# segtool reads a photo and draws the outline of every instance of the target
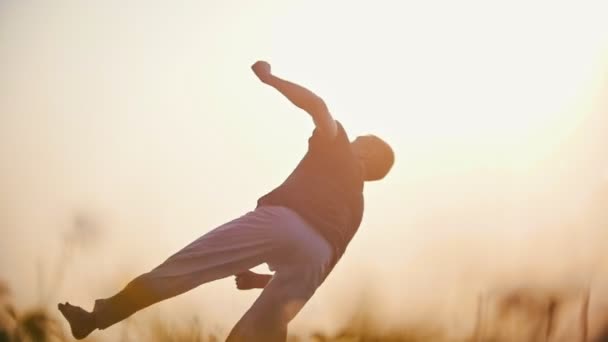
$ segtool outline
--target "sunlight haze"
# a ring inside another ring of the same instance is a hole
[[[608,280],[605,252],[606,232],[588,211],[595,194],[607,189],[608,69],[608,3],[600,1],[376,1],[182,1],[9,1],[0,2],[0,128],[0,277],[10,284],[18,302],[29,306],[39,301],[41,280],[48,282],[61,253],[64,237],[79,214],[91,219],[93,237],[78,247],[51,302],[68,299],[92,306],[94,298],[112,295],[132,276],[145,272],[203,233],[254,208],[258,198],[284,180],[304,154],[314,126],[311,119],[276,92],[258,81],[249,68],[259,58],[270,62],[275,74],[305,85],[325,99],[334,117],[343,123],[351,139],[371,132],[390,142],[396,154],[395,168],[384,181],[365,184],[366,208],[363,223],[340,264],[293,324],[296,329],[310,327],[329,329],[342,322],[341,310],[348,311],[364,287],[393,299],[377,310],[395,320],[417,316],[403,307],[447,319],[456,331],[468,331],[477,291],[534,274],[539,282],[569,278],[577,285]],[[231,327],[258,293],[236,293],[232,278],[207,285],[160,307],[169,310],[193,303],[212,326]],[[554,260],[567,249],[569,256],[563,263]],[[456,312],[462,303],[468,308],[462,316]]]

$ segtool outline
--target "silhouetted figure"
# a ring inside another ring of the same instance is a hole
[[[239,289],[264,288],[258,299],[231,331],[227,341],[286,341],[288,324],[312,296],[342,256],[361,223],[364,208],[363,195],[364,181],[380,180],[390,171],[394,161],[393,151],[384,141],[374,135],[360,136],[351,143],[342,125],[332,117],[324,101],[306,88],[274,76],[268,63],[260,61],[251,66],[255,75],[264,83],[276,89],[295,105],[310,114],[316,127],[309,141],[308,151],[299,164],[283,184],[259,199],[254,210],[205,234],[152,270],[134,279],[121,291],[110,298],[96,300],[92,313],[66,303],[57,306],[70,324],[73,336],[80,340],[96,329],[105,329],[150,305],[183,293],[205,283],[234,275]],[[248,270],[266,262],[275,275],[259,275]]]

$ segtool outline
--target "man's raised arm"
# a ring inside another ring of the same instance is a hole
[[[330,113],[323,99],[304,87],[282,79],[272,74],[270,64],[263,61],[258,61],[251,67],[258,78],[264,83],[271,86],[276,89],[295,105],[310,114],[318,130],[328,137],[332,138],[337,135],[337,125]]]

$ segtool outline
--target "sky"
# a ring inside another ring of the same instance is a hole
[[[147,270],[205,232],[254,208],[256,199],[283,181],[304,154],[314,125],[308,116],[255,78],[249,68],[258,58],[271,62],[274,74],[307,86],[325,99],[334,117],[344,124],[351,137],[372,132],[388,141],[396,152],[396,164],[385,181],[366,184],[366,209],[363,224],[337,269],[294,323],[297,327],[341,320],[338,308],[349,308],[360,289],[369,287],[418,307],[452,317],[462,301],[497,284],[508,286],[536,273],[540,281],[571,278],[576,284],[595,281],[598,267],[604,267],[601,220],[588,212],[608,181],[608,159],[605,154],[608,101],[608,5],[602,1],[329,1],[127,1],[4,1],[0,2],[0,225],[4,237],[0,242],[0,276],[11,284],[20,303],[36,303],[58,268],[66,271],[50,300],[65,298],[86,303],[116,291],[132,276]],[[205,286],[175,303],[197,299],[212,322],[234,322],[255,297],[256,293],[235,294],[230,279]],[[78,234],[71,259],[61,255],[78,216],[89,221]],[[383,307],[394,317],[399,308],[389,303]],[[567,248],[568,258],[557,258]]]

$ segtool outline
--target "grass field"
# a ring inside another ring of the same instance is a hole
[[[531,298],[521,291],[512,293],[501,301],[496,312],[492,315],[483,312],[483,321],[476,325],[470,335],[462,337],[449,336],[444,328],[431,322],[427,323],[406,324],[388,329],[380,328],[373,314],[362,307],[339,329],[334,333],[319,332],[312,331],[290,336],[289,342],[303,341],[330,342],[330,341],[353,342],[389,341],[394,342],[461,342],[572,341],[606,341],[608,324],[596,329],[588,338],[580,334],[581,330],[576,326],[570,327],[574,334],[558,338],[546,337],[551,325],[547,320],[548,313],[555,309],[555,303],[542,301],[542,296]],[[180,319],[177,324],[173,317],[153,316],[148,315],[143,318],[129,319],[112,329],[119,334],[109,338],[106,333],[96,333],[84,340],[89,342],[124,341],[175,342],[206,342],[223,341],[226,333],[206,328],[208,326],[201,317],[192,316]],[[2,286],[2,311],[0,315],[0,342],[57,342],[72,341],[69,333],[57,313],[41,307],[27,308],[23,310],[12,305],[8,286]],[[573,325],[579,325],[580,321],[569,322]]]

